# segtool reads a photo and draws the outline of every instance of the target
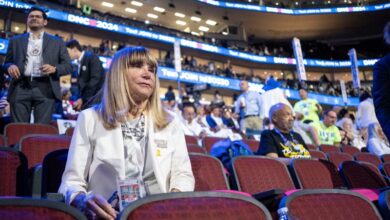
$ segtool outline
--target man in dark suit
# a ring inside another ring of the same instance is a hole
[[[91,52],[87,51],[83,51],[81,46],[78,41],[73,39],[65,43],[70,56],[72,60],[78,60],[77,79],[77,84],[78,89],[75,90],[80,94],[72,94],[77,96],[78,98],[73,105],[76,110],[84,109],[90,107],[94,103],[90,99],[96,95],[101,88],[104,81],[105,71],[103,67],[101,62],[97,56]]]
[[[390,53],[389,53],[375,64],[373,70],[373,85],[372,92],[373,96],[376,115],[379,122],[384,132],[390,141]],[[387,44],[390,45],[390,22],[388,22],[384,29],[384,38]]]
[[[12,77],[8,95],[8,99],[10,103],[12,122],[30,122],[30,117],[32,110],[34,113],[34,122],[49,124],[53,113],[55,100],[62,100],[61,92],[59,80],[60,76],[71,73],[71,68],[70,59],[63,41],[60,39],[44,32],[44,28],[47,24],[47,14],[41,9],[33,6],[28,12],[27,23],[28,29],[28,33],[14,37],[10,41],[6,56],[5,65],[6,72]]]

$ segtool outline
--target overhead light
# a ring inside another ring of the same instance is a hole
[[[178,12],[177,11],[174,15],[178,17],[184,18],[185,16],[186,15]]]
[[[108,2],[104,2],[104,1],[100,4],[103,6],[112,8],[114,5],[114,4]]]
[[[194,16],[193,15],[190,19],[193,21],[198,22],[202,21],[201,20],[201,18]]]
[[[184,29],[184,33],[185,32],[189,33],[191,31],[189,27],[187,27]]]
[[[143,3],[136,1],[131,1],[131,4],[135,6],[139,7],[143,6]]]
[[[125,8],[125,11],[131,13],[135,13],[138,11],[136,9],[130,8]]]
[[[157,15],[150,13],[148,13],[147,16],[148,17],[155,19],[159,18],[158,17]]]
[[[186,22],[181,20],[177,20],[176,23],[176,24],[181,25],[183,26],[187,24]]]
[[[201,35],[197,32],[192,31],[191,34],[197,36]]]
[[[16,31],[18,31],[20,28],[17,26],[15,26],[14,29]]]
[[[151,22],[149,20],[145,20],[145,24],[149,24]]]
[[[212,20],[208,20],[207,19],[206,24],[213,26],[214,26],[218,23],[216,21]]]
[[[160,7],[157,7],[157,6],[153,8],[155,11],[163,13],[164,11],[165,13],[165,9]]]
[[[209,28],[204,26],[199,26],[199,30],[205,32],[209,31]]]
[[[224,31],[221,33],[224,35],[228,35],[228,32]]]

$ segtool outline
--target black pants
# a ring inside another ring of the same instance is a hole
[[[52,116],[54,109],[55,98],[51,86],[50,82],[48,77],[43,77],[35,79],[25,77],[20,80],[14,89],[12,97],[10,101],[10,108],[11,112],[12,122],[20,122],[29,123],[30,121],[32,111],[33,111],[34,123],[39,123],[48,124],[51,122]]]

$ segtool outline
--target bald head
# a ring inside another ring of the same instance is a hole
[[[245,80],[244,80],[240,82],[240,88],[242,92],[244,92],[248,91],[249,87],[248,82]]]
[[[288,132],[292,129],[294,120],[293,114],[291,108],[287,105],[283,103],[279,103],[274,105],[270,108],[270,110],[269,115],[273,124],[274,124],[276,128],[283,132]]]

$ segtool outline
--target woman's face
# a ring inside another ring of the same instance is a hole
[[[155,84],[156,78],[155,71],[153,67],[149,67],[147,64],[143,64],[143,66],[139,67],[131,67],[128,69],[126,74],[128,85],[130,89],[132,96],[133,100],[137,102],[141,102],[146,100],[152,95],[155,88]]]

